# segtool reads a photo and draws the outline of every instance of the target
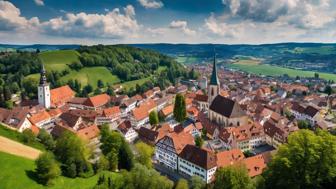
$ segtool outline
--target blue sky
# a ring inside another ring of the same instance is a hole
[[[87,44],[144,43],[218,43],[239,44],[246,43],[253,44],[287,42],[336,42],[336,1],[332,0],[12,0],[6,1],[0,0],[0,43],[32,44],[36,43],[71,44]]]

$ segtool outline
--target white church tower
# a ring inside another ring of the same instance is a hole
[[[39,104],[43,106],[47,109],[51,108],[50,107],[51,102],[50,93],[50,87],[48,82],[47,84],[46,71],[44,66],[42,63],[42,69],[40,74],[41,74],[40,78],[40,82],[38,88],[38,100]]]
[[[211,75],[209,87],[208,92],[209,107],[216,96],[219,95],[220,91],[220,84],[218,80],[216,64],[216,54],[214,54],[213,66],[212,75]]]

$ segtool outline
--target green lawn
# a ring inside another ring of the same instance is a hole
[[[30,144],[23,143],[22,134],[14,130],[12,130],[3,126],[0,123],[0,136],[2,136],[13,140],[24,144],[38,149],[43,151],[45,150],[44,145],[38,142],[37,141]]]
[[[98,179],[98,175],[88,178],[77,178],[73,179],[64,177],[60,177],[55,180],[55,185],[50,187],[46,187],[42,185],[37,183],[34,179],[34,172],[35,166],[34,161],[20,157],[1,152],[0,153],[0,189],[39,189],[43,188],[56,189],[91,189],[96,183]],[[110,174],[114,176],[119,176],[115,173],[106,172],[103,174]]]
[[[297,77],[295,76],[306,77],[314,77],[315,72],[311,71],[306,71],[293,69],[280,67],[279,66],[275,66],[264,64],[255,65],[239,64],[230,64],[229,67],[232,68],[241,70],[246,72],[260,75],[273,76],[280,76],[286,74],[287,74],[291,77]],[[319,73],[319,77],[328,80],[332,80],[336,81],[336,75],[334,74],[317,72]]]
[[[106,67],[87,67],[77,71],[72,71],[68,74],[60,79],[62,80],[60,81],[66,82],[71,79],[77,79],[82,85],[83,86],[87,85],[88,83],[94,87],[95,89],[97,86],[97,82],[100,78],[105,84],[107,83],[114,84],[120,82],[120,80],[117,76],[112,74]]]
[[[56,51],[49,51],[41,52],[39,55],[39,57],[44,65],[46,66],[46,69],[50,71],[50,70],[61,71],[69,67],[66,65],[77,61],[78,63],[79,59],[79,54],[77,51],[73,50],[58,50]]]

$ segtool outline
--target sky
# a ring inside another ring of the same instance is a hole
[[[332,43],[336,42],[336,0],[10,0],[6,1],[0,0],[0,43],[13,44],[84,44],[88,45],[99,44],[144,43],[212,43],[235,44],[258,44],[288,42],[317,42]]]

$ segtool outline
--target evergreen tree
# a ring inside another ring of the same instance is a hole
[[[185,99],[183,95],[179,94],[177,94],[175,98],[174,110],[173,113],[175,120],[181,123],[182,122],[186,119],[186,108]]]

